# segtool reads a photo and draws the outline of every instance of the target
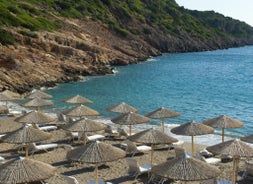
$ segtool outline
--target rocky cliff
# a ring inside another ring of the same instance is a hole
[[[181,15],[174,15],[174,22],[176,19],[179,23],[175,24],[171,23],[170,28],[156,22],[152,22],[151,18],[145,16],[145,20],[132,17],[124,15],[118,15],[118,11],[115,12],[115,7],[111,10],[111,14],[118,18],[117,22],[120,27],[112,28],[111,24],[103,20],[89,16],[84,16],[81,18],[72,18],[56,14],[51,17],[47,14],[45,17],[60,24],[59,28],[52,30],[32,30],[24,26],[10,26],[2,22],[1,29],[8,32],[14,40],[11,44],[4,42],[0,47],[0,90],[6,88],[21,93],[43,86],[53,86],[59,83],[70,81],[77,80],[82,76],[91,75],[102,75],[111,73],[110,69],[112,65],[125,65],[144,61],[151,56],[156,56],[166,52],[182,52],[212,50],[239,46],[253,44],[253,28],[236,20],[236,23],[246,27],[249,33],[241,32],[231,33],[240,28],[233,28],[223,25],[216,25],[221,20],[226,20],[223,15],[218,15],[213,12],[207,13],[213,15],[213,19],[203,19],[201,13],[187,10],[176,5],[174,1],[170,1],[177,8]],[[189,16],[195,22],[185,27],[180,24],[190,24],[183,22],[188,20]],[[48,11],[48,7],[36,5],[37,9],[42,7]],[[145,4],[151,2],[139,1]],[[226,26],[225,30],[218,30],[222,28]],[[185,13],[188,18],[183,17]],[[33,7],[29,2],[29,6]],[[217,30],[213,29],[217,26]],[[228,28],[232,30],[226,30]]]

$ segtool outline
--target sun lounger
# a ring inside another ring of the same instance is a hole
[[[100,181],[99,179],[98,184],[113,184],[113,183],[101,180]],[[96,181],[95,180],[91,180],[93,181],[86,182],[86,184],[96,184]]]
[[[64,178],[67,184],[79,184],[79,183],[75,177],[71,176],[64,176]]]
[[[4,136],[7,134],[0,134],[0,139]]]
[[[33,127],[43,131],[48,131],[55,130],[59,127],[52,125],[48,125],[34,124],[25,124],[28,126],[33,126]]]
[[[151,170],[151,165],[149,164],[139,165],[137,161],[133,158],[128,158],[130,157],[126,158],[126,160],[128,164],[128,174],[133,177],[135,177],[136,180],[137,178],[137,177],[144,173],[148,173],[149,174]]]
[[[105,139],[105,136],[100,134],[89,135],[85,134],[84,136],[84,133],[82,132],[70,132],[71,139],[73,140],[77,138],[79,140],[83,139],[85,137],[85,138],[87,141],[85,142],[90,141],[97,140],[101,140]]]
[[[131,154],[133,156],[138,153],[144,153],[150,151],[151,151],[151,147],[149,146],[144,145],[138,146],[137,146],[132,142],[129,140],[124,141],[126,144],[126,150],[124,150],[128,153],[126,154]]]
[[[253,161],[246,161],[245,166],[246,164],[246,169],[243,175],[243,178],[247,180],[253,181]]]
[[[55,130],[59,127],[52,125],[47,125],[43,126],[39,126],[38,129],[44,131],[50,131]]]
[[[54,143],[45,144],[37,145],[34,143],[33,143],[29,145],[31,155],[32,154],[36,153],[34,152],[44,151],[48,152],[48,150],[53,149],[58,147],[58,144]]]
[[[214,155],[212,153],[205,149],[204,149],[200,151],[200,155],[205,157],[206,158],[213,157]]]
[[[5,159],[4,158],[0,156],[0,165],[4,163],[5,161]]]

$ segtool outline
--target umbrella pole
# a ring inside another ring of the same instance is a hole
[[[232,184],[236,184],[237,178],[238,169],[238,165],[239,159],[237,157],[233,156],[233,173]]]
[[[153,153],[154,147],[152,143],[151,146],[151,165],[152,167],[153,159]]]
[[[28,144],[26,142],[25,147],[25,158],[28,158]]]
[[[236,159],[234,155],[233,157],[233,166],[232,179],[232,184],[235,184],[236,180],[236,172],[235,174],[236,171],[236,167],[235,169],[236,165]]]
[[[192,157],[194,154],[194,136],[192,134]]]
[[[224,143],[224,128],[222,128],[222,143]]]
[[[129,133],[130,137],[132,133],[131,127],[132,128],[130,123],[129,128]]]
[[[164,118],[162,118],[162,131],[164,134]]]
[[[98,184],[98,163],[96,163],[95,170],[96,184]]]

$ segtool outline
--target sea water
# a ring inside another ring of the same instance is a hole
[[[105,107],[122,102],[126,102],[139,110],[139,113],[144,115],[160,107],[164,107],[181,113],[180,117],[166,119],[166,124],[181,124],[192,121],[200,122],[221,115],[226,115],[244,122],[243,128],[229,129],[224,130],[227,136],[233,138],[253,134],[253,46],[246,46],[248,47],[234,48],[214,51],[190,53],[166,54],[151,59],[143,63],[119,67],[116,67],[117,72],[111,75],[90,77],[85,77],[81,82],[75,82],[65,83],[46,91],[55,97],[53,99],[54,104],[50,109],[56,111],[60,111],[71,107],[74,105],[63,102],[63,99],[79,94],[93,101],[93,104],[88,104],[88,106],[100,112],[101,116],[109,118],[115,117],[119,114],[107,111]],[[150,126],[155,126],[155,124],[160,124],[160,120],[152,120]],[[146,123],[138,127],[147,128]],[[220,134],[221,130],[216,130],[216,134]]]

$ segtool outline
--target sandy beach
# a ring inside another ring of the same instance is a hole
[[[60,174],[71,176],[73,176],[77,179],[79,183],[86,183],[87,181],[94,180],[94,166],[90,164],[81,163],[77,163],[73,164],[66,160],[66,154],[69,150],[66,145],[70,145],[75,148],[83,143],[77,142],[72,143],[66,136],[66,131],[59,128],[58,129],[50,132],[54,136],[50,139],[44,142],[47,143],[57,143],[60,145],[55,149],[48,152],[39,152],[29,156],[29,158],[35,159],[52,165],[57,168],[56,175],[49,180],[50,183],[64,183],[61,178]],[[128,167],[127,163],[125,159],[115,161],[106,163],[100,166],[98,174],[99,179],[108,181],[113,183],[132,184],[143,183],[147,183],[148,179],[148,176],[144,174],[135,180],[127,174]],[[0,150],[0,156],[4,157],[7,160],[14,158],[20,155],[24,156],[24,153],[18,153],[17,150],[18,145],[5,143],[1,143]],[[7,118],[0,118],[0,133],[7,133],[17,129],[22,126],[22,124],[14,121],[15,117],[9,117]],[[175,154],[174,150],[162,149],[164,150],[156,150],[154,153],[154,163],[157,164],[167,161],[165,160],[170,157],[173,158]],[[227,163],[219,163],[215,165],[221,170],[221,174],[219,178],[223,178],[231,181],[232,173],[232,161]],[[150,157],[150,152],[145,154],[134,156],[134,158],[138,161],[140,165],[149,163]],[[122,142],[118,140],[110,140],[105,139],[104,141],[109,144],[117,146]],[[239,171],[245,171],[245,160],[240,160]],[[190,143],[185,142],[182,146],[189,152],[191,151],[191,147]],[[203,145],[196,145],[195,148],[196,152],[198,152],[207,146]],[[201,183],[199,182],[189,182],[192,183]],[[174,183],[172,182],[165,182],[168,183]]]

